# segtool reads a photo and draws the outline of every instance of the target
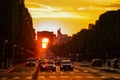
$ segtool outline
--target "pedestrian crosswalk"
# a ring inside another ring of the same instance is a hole
[[[100,71],[95,69],[91,69],[82,67],[78,68],[77,67],[72,71],[60,71],[58,68],[56,72],[49,71],[41,72],[42,71],[35,69],[37,70],[30,70],[29,72],[24,70],[24,71],[17,72],[16,70],[16,72],[8,73],[6,77],[4,74],[1,78],[0,76],[0,80],[84,80],[82,79],[89,80],[103,80],[107,79],[114,80],[120,80],[120,76],[116,75],[117,74],[113,75],[111,74],[110,76],[107,72],[106,74],[104,73],[100,73]]]
[[[91,75],[85,76],[80,76],[80,75],[69,77],[71,76],[67,76],[65,75],[66,76],[60,75],[62,76],[46,76],[48,77],[44,76],[39,76],[38,75],[37,80],[43,79],[47,80],[56,79],[77,79],[75,80],[80,79],[110,79],[110,77],[100,76],[101,77],[89,76]],[[34,78],[30,76],[26,76],[28,77],[16,77],[10,78],[6,77],[0,78],[0,80],[23,80],[21,79],[28,80],[32,80]],[[116,76],[115,77],[111,77],[111,79],[120,79],[120,77]]]

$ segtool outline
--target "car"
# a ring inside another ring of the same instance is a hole
[[[33,58],[28,58],[26,62],[26,66],[35,66],[35,59]]]
[[[90,63],[91,66],[96,67],[102,67],[102,60],[100,59],[92,59],[92,61]]]
[[[113,61],[113,66],[112,64],[113,68],[119,68],[120,64],[120,60],[118,58],[114,58]]]
[[[73,63],[69,60],[62,60],[60,66],[60,71],[64,70],[68,70],[73,71]]]
[[[54,61],[52,60],[42,60],[44,61],[40,61],[38,64],[38,66],[41,72],[42,71],[43,72],[47,70],[51,70],[55,72],[56,70],[56,66]]]

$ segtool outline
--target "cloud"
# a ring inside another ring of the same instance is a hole
[[[46,5],[40,4],[41,8],[42,9],[48,11],[62,11],[63,9],[59,7],[54,7]]]
[[[60,7],[55,7],[41,4],[36,4],[40,6],[39,8],[32,7],[28,8],[30,12],[31,13],[33,18],[87,18],[83,16],[81,16],[78,14],[74,12],[66,11],[62,8]]]
[[[83,5],[83,7],[85,7],[86,9],[83,9],[83,8],[79,7],[79,10],[85,10],[88,9],[88,10],[110,10],[111,7],[111,10],[120,8],[120,0],[84,0],[87,4],[90,4],[88,6]],[[92,7],[91,9],[90,7]],[[91,5],[91,6],[90,6]],[[98,9],[97,9],[98,8]]]
[[[94,11],[92,10],[97,11],[101,11],[99,10],[103,11],[106,10],[104,11],[109,10],[114,10],[119,8],[112,6],[103,6],[105,7],[101,6],[103,7],[95,6],[86,6],[88,7],[84,6],[83,7],[79,7],[78,10],[81,11]]]
[[[113,7],[120,8],[120,3],[115,3],[111,4],[105,6],[107,7]]]

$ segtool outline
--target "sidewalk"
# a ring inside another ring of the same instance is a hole
[[[11,67],[10,67],[6,69],[0,69],[0,73],[3,72],[4,73],[5,72],[9,72],[15,69],[15,66]]]
[[[15,65],[10,67],[6,69],[0,69],[0,73],[8,73],[15,69],[17,67],[24,65],[26,63],[20,63],[22,64]]]
[[[116,68],[115,68],[104,66],[100,67],[91,67],[93,68],[100,69],[98,70],[109,72],[120,73],[120,69]]]
[[[98,67],[90,66],[90,62],[78,62],[79,64],[79,66],[86,67],[88,67],[101,70],[101,71],[112,72],[120,73],[120,67],[119,69],[106,66],[107,65],[103,64],[102,67]]]

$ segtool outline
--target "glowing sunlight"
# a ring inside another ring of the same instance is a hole
[[[47,38],[43,38],[42,41],[42,48],[47,48],[48,42],[49,44],[49,39]]]

